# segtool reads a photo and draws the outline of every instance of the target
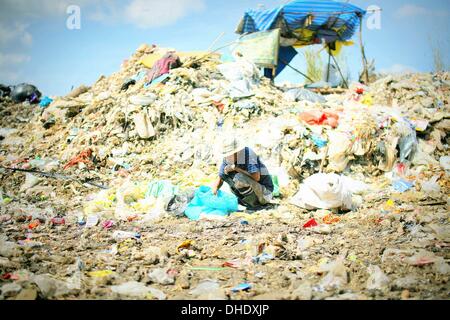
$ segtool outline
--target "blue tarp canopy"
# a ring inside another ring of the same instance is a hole
[[[236,31],[239,34],[250,33],[280,28],[282,38],[296,39],[294,46],[298,46],[322,43],[323,39],[327,44],[338,40],[343,41],[349,40],[359,26],[361,17],[365,15],[366,11],[348,3],[325,0],[307,1],[309,0],[295,0],[271,10],[250,10],[246,11]]]
[[[367,13],[363,9],[347,3],[328,0],[295,0],[271,10],[250,10],[246,11],[236,30],[237,34],[244,34],[270,30],[279,28],[282,39],[281,44],[279,61],[275,75],[278,75],[292,60],[296,54],[296,50],[292,47],[299,47],[307,45],[324,43],[331,44],[337,41],[347,41],[353,36],[360,24],[360,20]],[[271,79],[271,72],[267,69],[264,74]]]

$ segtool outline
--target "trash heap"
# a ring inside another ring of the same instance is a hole
[[[199,52],[185,53],[143,44],[113,75],[100,77],[91,87],[80,86],[64,97],[43,97],[38,106],[27,101],[17,104],[6,93],[0,102],[0,173],[2,180],[0,191],[0,272],[1,298],[119,297],[126,298],[160,299],[185,297],[215,299],[361,299],[442,297],[449,272],[446,249],[449,243],[448,202],[450,159],[448,155],[449,107],[449,73],[388,76],[367,87],[355,82],[345,93],[321,95],[300,87],[280,88],[260,76],[255,66],[241,57],[226,62],[218,55]],[[211,197],[209,186],[217,177],[221,137],[231,133],[236,134],[263,159],[276,183],[276,207],[252,214],[239,207],[225,186],[217,198]]]

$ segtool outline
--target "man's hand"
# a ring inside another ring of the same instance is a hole
[[[227,165],[224,169],[225,174],[228,174],[235,171],[236,170],[236,166],[234,164],[232,165]]]
[[[218,191],[221,187],[223,184],[223,180],[219,177],[218,179],[211,188],[211,193],[212,191],[213,195],[217,196],[218,192]]]

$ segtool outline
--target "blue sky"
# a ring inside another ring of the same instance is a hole
[[[218,35],[225,32],[217,46],[233,41],[237,36],[234,31],[245,10],[259,7],[272,8],[289,1],[283,0],[164,0],[0,0],[0,83],[12,85],[22,82],[34,83],[46,95],[64,95],[74,86],[93,83],[101,74],[108,75],[118,70],[123,60],[128,58],[141,43],[155,44],[183,51],[206,50]],[[353,0],[349,2],[365,9],[372,5],[381,6],[381,29],[369,30],[364,23],[364,39],[368,59],[374,59],[377,70],[396,72],[407,70],[427,72],[433,70],[433,59],[430,47],[430,40],[441,48],[446,65],[449,66],[450,38],[448,34],[450,22],[450,1],[446,0]],[[361,67],[361,58],[358,46],[344,48],[346,67],[355,80]],[[69,5],[78,5],[81,10],[81,30],[70,30],[65,26],[69,15],[65,12]],[[301,76],[287,68],[276,81],[303,82]],[[303,56],[299,54],[291,64],[304,71]]]

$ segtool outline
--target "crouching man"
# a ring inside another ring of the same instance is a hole
[[[218,190],[222,187],[224,181],[227,183],[232,191],[237,197],[240,204],[251,209],[259,208],[270,203],[274,187],[272,181],[272,179],[266,167],[261,161],[254,151],[240,143],[237,138],[228,138],[224,141],[222,153],[223,161],[219,171],[219,177],[211,191],[216,195]]]

